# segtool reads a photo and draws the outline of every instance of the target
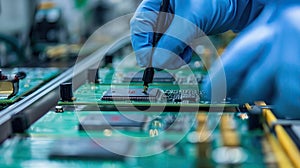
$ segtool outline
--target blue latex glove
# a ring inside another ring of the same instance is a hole
[[[152,66],[156,68],[167,69],[176,69],[187,63],[191,60],[192,50],[188,45],[198,36],[203,35],[202,31],[207,35],[224,32],[230,29],[237,31],[241,30],[254,20],[261,11],[264,5],[258,0],[170,0],[170,12],[176,14],[165,34],[167,34],[161,38],[153,55]],[[162,0],[144,0],[140,5],[131,21],[132,44],[137,57],[137,61],[140,66],[145,67],[149,65],[152,46],[153,27],[156,25],[157,16],[160,6]]]
[[[299,20],[300,12],[300,0],[273,0],[268,3],[259,17],[248,27],[244,30],[239,35],[226,50],[221,59],[224,67],[215,65],[211,72],[210,81],[205,85],[205,89],[209,90],[210,86],[213,88],[218,88],[227,85],[227,96],[233,97],[237,99],[239,103],[250,102],[261,100],[267,101],[274,105],[276,114],[280,117],[292,119],[300,118],[300,49],[299,45],[300,33],[300,24]],[[220,77],[225,73],[226,81],[220,81]]]

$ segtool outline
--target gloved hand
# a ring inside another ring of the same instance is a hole
[[[175,14],[175,16],[170,25],[165,34],[158,43],[152,59],[152,66],[156,68],[167,69],[176,69],[189,62],[191,58],[192,52],[188,46],[196,37],[203,35],[203,31],[207,35],[224,32],[230,29],[237,31],[241,30],[254,20],[261,11],[264,5],[257,0],[170,0],[170,12]],[[162,0],[144,0],[140,5],[131,21],[132,44],[136,54],[138,64],[143,67],[147,67],[150,63],[150,57],[152,49],[152,44],[153,28],[156,24],[157,16]]]
[[[237,38],[227,48],[221,58],[221,64],[213,66],[210,72],[210,80],[205,84],[203,89],[210,93],[214,92],[211,98],[217,100],[222,98],[218,89],[227,86],[227,96],[234,98],[240,103],[253,103],[253,101],[263,100],[274,106],[274,110],[277,116],[281,118],[300,119],[300,50],[299,46],[300,32],[300,23],[297,19],[299,15],[300,3],[298,0],[275,0],[269,2],[261,14],[251,25],[241,32]]]

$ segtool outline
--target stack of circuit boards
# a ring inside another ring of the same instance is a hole
[[[197,66],[200,60],[193,59],[189,66],[175,71],[157,71],[147,94],[142,93],[142,69],[135,67],[125,67],[107,66],[97,69],[90,69],[86,71],[87,81],[71,93],[72,82],[62,84],[61,99],[56,106],[26,130],[24,134],[19,134],[3,143],[0,149],[0,167],[105,167],[110,168],[137,167],[171,167],[254,167],[294,167],[299,166],[299,161],[295,157],[299,156],[299,147],[297,141],[298,136],[292,128],[288,133],[286,128],[271,124],[277,118],[267,109],[258,107],[266,106],[262,103],[254,105],[262,111],[253,113],[255,108],[248,105],[242,106],[225,101],[213,104],[203,99],[204,95],[201,90],[201,83],[206,75],[206,71]],[[288,145],[294,145],[292,152],[284,145],[288,140]],[[274,136],[273,131],[277,134],[278,138]]]

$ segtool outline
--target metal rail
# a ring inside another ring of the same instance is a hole
[[[116,40],[120,42],[108,46],[104,46],[99,49],[95,52],[85,58],[78,58],[79,62],[78,62],[72,67],[67,70],[60,75],[44,85],[31,94],[27,96],[23,99],[19,101],[8,107],[0,112],[0,143],[16,132],[21,132],[25,131],[28,127],[45,114],[52,108],[56,105],[60,98],[59,93],[59,87],[61,83],[68,82],[76,80],[76,84],[72,86],[74,90],[87,80],[87,72],[88,68],[93,67],[99,67],[99,64],[105,55],[105,54],[115,52],[125,45],[129,43],[129,37],[123,37],[118,40]]]

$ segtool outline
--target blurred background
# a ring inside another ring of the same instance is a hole
[[[73,64],[82,45],[90,35],[102,25],[118,17],[126,14],[133,13],[141,0],[128,0],[124,1],[120,0],[25,0],[0,0],[0,67],[30,66],[47,66],[68,67]]]
[[[74,64],[81,47],[91,35],[100,27],[104,24],[114,19],[127,14],[132,14],[136,9],[141,0],[128,0],[124,1],[120,0],[25,0],[0,0],[0,67],[14,67],[18,66],[33,67],[37,66],[42,67],[69,67]],[[107,42],[107,38],[111,38],[116,39],[118,35],[122,34],[122,30],[128,31],[129,21],[129,17],[123,24],[112,26],[108,31],[108,37],[104,37],[102,33],[96,40],[97,45],[90,48],[91,50],[86,52],[86,54],[92,53],[96,49]],[[220,53],[223,49],[234,36],[234,34],[230,32],[228,33],[212,37],[213,42]]]

